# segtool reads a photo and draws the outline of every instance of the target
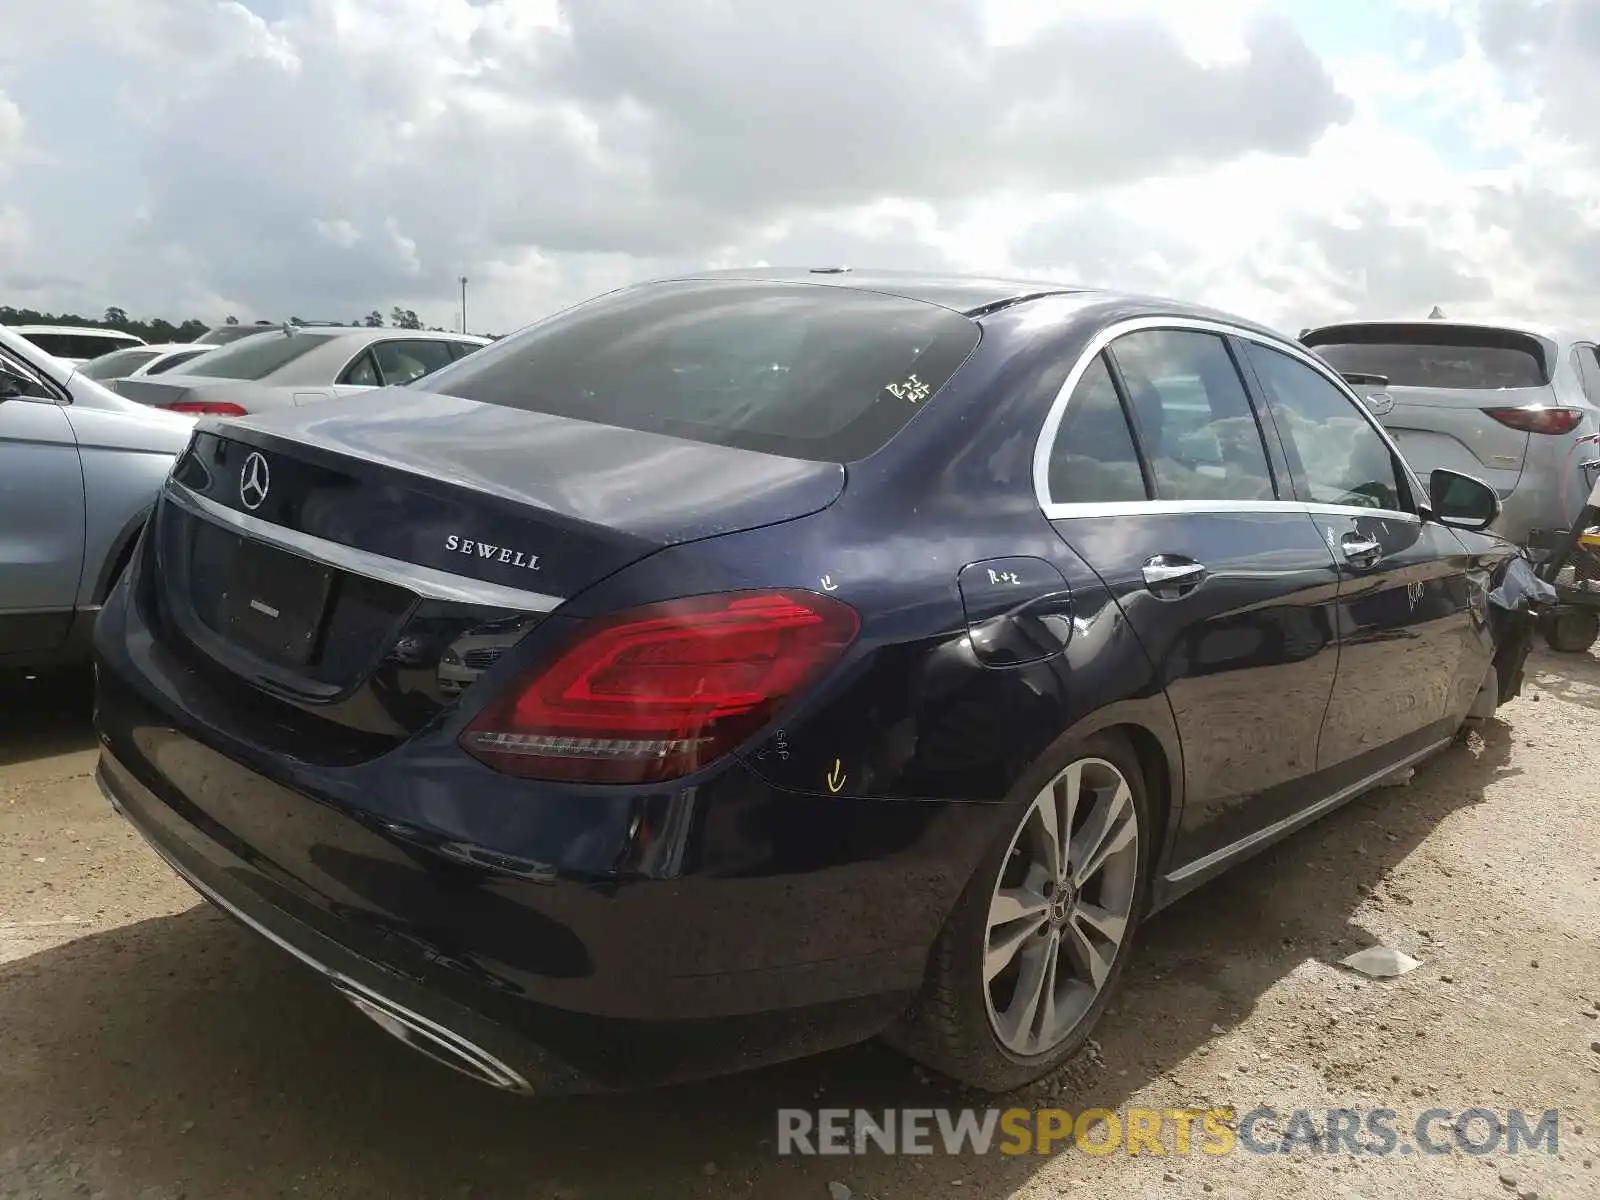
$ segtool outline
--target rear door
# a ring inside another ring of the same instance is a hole
[[[33,394],[0,400],[0,661],[9,654],[49,651],[63,642],[70,624],[83,563],[85,495],[79,453],[70,423],[50,391],[27,366],[0,353],[0,373],[22,382]]]
[[[1490,654],[1477,626],[1484,614],[1483,580],[1476,578],[1465,544],[1443,525],[1421,521],[1405,471],[1360,405],[1326,373],[1305,360],[1260,344],[1251,344],[1247,352],[1284,443],[1294,484],[1335,555],[1340,577],[1337,630],[1339,643],[1338,676],[1318,752],[1318,766],[1349,782],[1452,734],[1487,671]]]
[[[1432,470],[1444,468],[1475,476],[1494,486],[1502,498],[1510,495],[1521,475],[1529,444],[1530,431],[1492,418],[1485,410],[1514,410],[1555,403],[1550,383],[1554,367],[1555,344],[1530,334],[1494,328],[1431,322],[1336,325],[1308,332],[1302,340],[1340,372],[1371,373],[1387,377],[1387,385],[1358,388],[1413,468],[1426,480]]]
[[[1173,319],[1132,321],[1084,369],[1066,405],[1050,450],[1046,512],[1063,539],[1102,576],[1163,678],[1182,740],[1186,792],[1175,849],[1176,861],[1203,872],[1205,858],[1308,803],[1299,782],[1315,771],[1318,736],[1336,677],[1332,614],[1339,581],[1332,553],[1303,507],[1291,497],[1281,450],[1250,402],[1225,327]]]

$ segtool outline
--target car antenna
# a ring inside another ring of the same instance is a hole
[[[1447,319],[1440,306],[1435,305],[1429,315],[1428,319],[1433,320],[1438,320]]]

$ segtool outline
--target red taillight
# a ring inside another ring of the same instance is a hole
[[[1568,433],[1579,425],[1583,418],[1582,410],[1570,408],[1530,405],[1525,407],[1503,408],[1490,408],[1483,411],[1497,421],[1511,428],[1526,432],[1557,435]]]
[[[688,774],[730,751],[762,727],[845,650],[858,632],[858,616],[849,606],[816,593],[788,590],[713,594],[646,606],[587,622],[555,658],[515,684],[474,719],[458,740],[465,751],[498,770],[526,777],[593,782],[652,783]]]
[[[231,402],[209,401],[177,401],[160,406],[171,411],[188,414],[230,416],[242,416],[247,414],[247,409]]]

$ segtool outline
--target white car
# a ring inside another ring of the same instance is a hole
[[[322,401],[375,388],[411,383],[490,343],[488,338],[439,331],[287,325],[211,349],[186,363],[180,372],[120,379],[115,386],[122,395],[145,404],[185,413],[231,416]]]
[[[101,328],[51,325],[18,325],[9,327],[11,331],[60,361],[75,366],[115,350],[144,345],[144,339],[120,331]]]
[[[108,386],[121,379],[166,373],[193,359],[215,350],[215,346],[190,343],[149,344],[116,350],[85,362],[78,368],[82,374]]]

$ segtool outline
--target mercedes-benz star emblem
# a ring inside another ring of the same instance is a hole
[[[265,501],[270,485],[270,473],[267,462],[260,452],[252,452],[246,459],[240,473],[239,482],[239,492],[241,500],[247,509],[255,510]]]

